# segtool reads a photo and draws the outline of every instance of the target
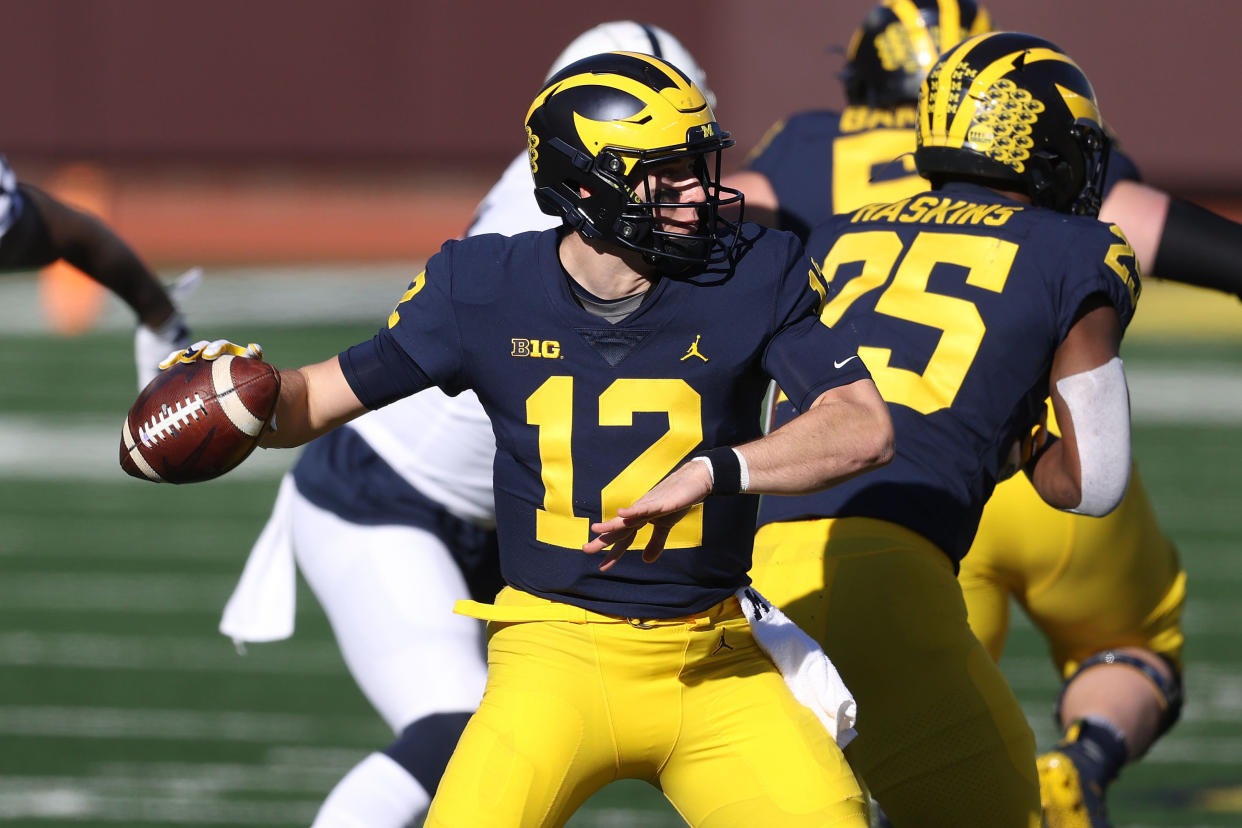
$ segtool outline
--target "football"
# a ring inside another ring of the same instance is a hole
[[[258,359],[226,355],[210,360],[201,359],[177,364],[161,372],[142,391],[128,413],[123,426],[120,447],[120,466],[133,477],[154,482],[189,483],[213,479],[234,468],[250,454],[273,415],[280,388],[280,374],[275,367]]]

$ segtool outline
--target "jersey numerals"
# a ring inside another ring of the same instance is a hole
[[[869,231],[842,235],[819,266],[817,275],[829,284],[842,265],[862,263],[862,273],[849,281],[822,308],[821,319],[830,327],[836,324],[857,299],[888,284],[875,302],[875,312],[939,329],[943,332],[922,373],[890,365],[892,349],[862,344],[858,350],[884,399],[926,414],[951,406],[974,360],[987,328],[975,305],[966,299],[927,291],[931,271],[939,262],[967,268],[966,284],[998,293],[1003,291],[1019,246],[1005,240],[975,235],[924,232],[917,235],[907,249],[896,231]]]
[[[633,427],[633,414],[643,412],[667,413],[669,429],[604,486],[600,494],[602,516],[614,516],[619,508],[630,505],[673,469],[702,442],[701,396],[682,379],[617,379],[598,398],[598,422],[599,426]],[[541,543],[578,550],[589,540],[589,518],[576,516],[573,506],[574,462],[572,451],[574,378],[570,376],[550,376],[526,401],[527,424],[537,426],[541,478],[545,491],[542,508],[536,511],[536,537]],[[703,533],[702,504],[697,505],[671,530],[667,548],[687,548],[701,545]],[[635,546],[645,545],[652,529],[644,527],[633,542]]]
[[[835,139],[832,146],[833,158],[832,204],[834,213],[850,212],[868,204],[895,202],[925,190],[928,185],[916,172],[913,160],[915,141],[913,130],[874,130]],[[873,171],[878,171],[882,180],[873,181]]]

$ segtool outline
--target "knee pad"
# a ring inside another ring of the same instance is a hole
[[[417,720],[405,728],[397,739],[382,751],[400,765],[423,786],[429,795],[433,795],[459,739],[472,713],[468,712],[432,714]]]
[[[1172,677],[1167,678],[1145,661],[1130,655],[1112,650],[1104,650],[1093,655],[1081,663],[1076,670],[1063,684],[1057,698],[1053,714],[1057,728],[1061,728],[1061,708],[1067,688],[1083,672],[1095,666],[1105,664],[1121,664],[1137,670],[1150,681],[1162,704],[1162,713],[1158,724],[1156,738],[1160,737],[1174,725],[1180,716],[1183,703],[1183,687],[1182,676],[1172,661],[1163,655],[1159,656],[1169,668]]]

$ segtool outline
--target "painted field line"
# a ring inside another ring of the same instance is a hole
[[[377,723],[372,717],[336,715],[307,715],[287,713],[223,712],[170,709],[13,705],[0,705],[0,734],[40,737],[177,741],[191,739],[203,741],[266,744],[285,742],[324,743],[338,747],[347,746],[372,747],[370,740]]]
[[[131,480],[121,471],[118,457],[123,414],[114,418],[44,417],[0,415],[0,474],[11,479],[79,479],[109,481],[132,486],[153,484]],[[258,449],[240,466],[229,474],[232,479],[275,479],[291,466],[298,451]]]
[[[153,823],[187,825],[308,825],[314,818],[320,804],[320,799],[303,799],[279,802],[267,801],[227,801],[217,797],[153,795],[149,794],[129,796],[82,789],[78,783],[61,787],[35,788],[20,792],[0,793],[0,819],[11,820],[53,819],[102,821],[130,825]]]
[[[0,414],[0,474],[13,479],[84,479],[130,483],[120,470],[117,455],[121,420],[112,418],[30,417]],[[1228,425],[1242,427],[1242,372],[1234,366],[1221,365],[1182,370],[1137,367],[1129,370],[1133,420],[1140,424]],[[229,475],[234,479],[276,478],[293,463],[297,453],[283,450],[260,450]]]
[[[115,795],[134,795],[139,794],[188,796],[227,793],[270,793],[290,795],[325,795],[351,766],[315,771],[289,767],[274,767],[260,764],[192,763],[151,762],[99,765],[92,765],[88,774],[67,776],[25,775],[0,776],[0,797],[34,789],[50,790],[74,788]]]
[[[13,668],[24,667],[145,671],[183,673],[270,674],[296,676],[337,676],[343,673],[344,668],[335,644],[328,640],[308,641],[290,640],[273,646],[251,645],[245,655],[239,655],[224,636],[181,637],[76,633],[46,633],[29,629],[0,633],[0,667]]]
[[[206,331],[211,325],[363,322],[374,321],[377,330],[423,265],[419,262],[345,265],[311,265],[291,267],[208,268],[199,288],[180,304],[194,331]],[[33,335],[50,334],[51,330],[41,314],[37,280],[32,277],[8,276],[0,282],[0,330],[7,334]],[[104,311],[94,331],[131,331],[134,325],[133,313],[118,299],[110,295]],[[178,274],[162,274],[170,280]]]
[[[236,577],[189,573],[173,575],[137,574],[122,575],[99,572],[73,573],[12,573],[0,578],[0,606],[9,611],[20,609],[39,610],[119,612],[130,614],[147,614],[221,611],[236,582]]]

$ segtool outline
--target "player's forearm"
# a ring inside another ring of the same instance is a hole
[[[738,447],[746,462],[749,475],[748,491],[755,493],[790,495],[804,494],[832,486],[871,469],[884,465],[892,459],[894,447],[893,429],[887,408],[871,380],[860,381],[826,392],[805,412],[763,438]]]
[[[1144,275],[1242,295],[1242,225],[1196,205],[1139,182],[1119,181],[1109,193],[1101,208],[1100,219],[1120,226],[1133,247]]]
[[[266,448],[285,448],[299,446],[362,414],[366,409],[359,401],[341,372],[337,357],[327,361],[297,369],[281,370],[281,388],[274,417],[274,427],[266,432],[259,443]]]
[[[1171,199],[1159,245],[1155,255],[1152,275],[1157,278],[1176,281],[1242,296],[1242,225],[1186,201]]]
[[[1062,510],[1068,510],[1077,506],[1081,501],[1080,475],[1076,453],[1067,453],[1065,440],[1056,439],[1051,445],[1027,467],[1027,475],[1036,491],[1047,504]]]
[[[155,276],[134,251],[114,232],[95,216],[66,206],[35,187],[22,185],[22,194],[37,210],[45,226],[52,256],[63,259],[114,293],[131,307],[141,323],[155,330],[173,315],[175,308],[167,292]]]

